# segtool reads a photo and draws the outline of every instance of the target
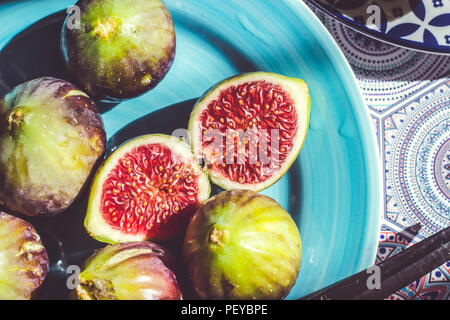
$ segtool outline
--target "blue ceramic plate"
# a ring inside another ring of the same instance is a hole
[[[283,179],[263,193],[274,198],[291,213],[300,230],[304,248],[300,276],[288,298],[296,299],[338,281],[373,264],[378,242],[381,202],[381,187],[378,151],[365,105],[350,67],[334,41],[316,17],[302,2],[297,0],[267,1],[233,0],[223,1],[198,0],[192,1],[165,0],[175,20],[177,36],[177,53],[174,65],[165,79],[152,91],[138,98],[121,103],[113,108],[102,105],[103,117],[111,149],[128,137],[142,133],[159,132],[171,133],[174,129],[187,126],[188,116],[194,101],[216,82],[242,72],[261,70],[302,78],[310,85],[312,100],[310,126],[306,141],[298,159]],[[58,41],[65,10],[74,0],[29,0],[25,1],[10,1],[0,4],[0,17],[3,25],[0,31],[0,88],[3,92],[23,81],[47,75],[70,79],[64,72],[58,50]],[[65,298],[65,269],[68,265],[81,263],[100,243],[93,240],[84,232],[82,225],[86,199],[82,197],[67,213],[47,220],[32,220],[47,242],[52,262],[52,269],[44,290],[43,298]]]
[[[304,0],[312,3],[324,12],[357,31],[382,41],[395,45],[426,52],[444,54],[450,54],[450,1],[446,0],[357,0]],[[378,15],[379,19],[374,21],[375,15]]]

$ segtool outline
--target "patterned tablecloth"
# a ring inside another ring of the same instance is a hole
[[[450,56],[433,55],[396,47],[374,40],[352,30],[320,12],[311,6],[338,43],[347,58],[355,73],[368,106],[373,126],[377,136],[383,165],[384,185],[384,212],[377,262],[385,259],[450,225]],[[450,299],[450,261],[390,296],[388,299]]]

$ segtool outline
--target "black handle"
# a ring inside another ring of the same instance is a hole
[[[406,286],[450,260],[450,227],[449,227],[420,242],[406,249],[392,257],[337,283],[301,299],[312,300],[372,300],[385,298]],[[380,283],[377,283],[377,276]]]

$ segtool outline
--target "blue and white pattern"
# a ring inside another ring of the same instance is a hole
[[[355,73],[371,114],[372,122],[378,140],[384,171],[385,190],[384,194],[385,208],[377,261],[384,260],[419,241],[450,225],[450,56],[433,55],[397,47],[370,38],[354,31],[319,11],[314,10],[331,33],[345,54]],[[450,261],[394,294],[388,299],[450,299]]]
[[[443,167],[437,164],[446,154],[450,132],[450,80],[434,83],[426,90],[416,96],[401,103],[383,115],[381,140],[385,160],[384,164],[386,188],[386,218],[400,227],[406,227],[417,224],[422,226],[418,236],[424,238],[450,225],[450,201],[449,194],[443,186],[448,184],[447,178],[442,176]]]
[[[450,69],[450,56],[432,55],[393,46],[370,38],[343,26],[335,20],[327,17],[323,14],[319,13],[324,23],[342,49],[353,69],[359,81],[361,89],[371,110],[379,115],[391,108],[400,101],[406,98],[434,80],[448,76]]]
[[[439,188],[449,199],[450,197],[450,139],[447,139],[445,143],[441,147],[437,154],[434,165],[434,171],[436,174],[436,181]]]
[[[450,53],[450,1],[446,0],[380,0],[376,1],[362,0],[314,0],[311,2],[315,3],[349,26],[356,27],[363,32],[394,44],[416,49],[433,52]],[[375,12],[379,15],[379,20],[373,19]]]

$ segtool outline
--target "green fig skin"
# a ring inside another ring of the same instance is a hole
[[[155,87],[169,71],[175,57],[176,39],[174,27],[170,13],[161,0],[79,0],[76,5],[80,8],[81,14],[80,28],[73,28],[68,25],[69,17],[63,27],[62,34],[62,48],[63,56],[69,71],[79,85],[92,97],[106,101],[118,101],[135,97],[144,93]]]
[[[45,279],[49,269],[48,255],[35,229],[26,221],[0,211],[0,300],[28,300],[32,298]]]
[[[79,283],[74,292],[74,296],[79,300],[181,300],[182,296],[175,275],[172,271],[174,267],[174,259],[166,249],[154,243],[148,242],[130,242],[118,245],[111,245],[99,250],[86,261],[83,271],[79,274]]]
[[[71,205],[84,186],[96,163],[103,158],[106,142],[106,136],[101,118],[92,99],[72,84],[55,78],[39,78],[18,86],[0,100],[0,204],[15,212],[30,216],[53,215],[61,213]]]
[[[206,202],[193,216],[188,226],[183,247],[183,256],[188,269],[188,274],[197,295],[202,299],[248,300],[281,299],[287,296],[297,279],[301,262],[301,240],[298,229],[291,217],[277,202],[270,198],[255,192],[246,190],[232,190],[218,194]]]

